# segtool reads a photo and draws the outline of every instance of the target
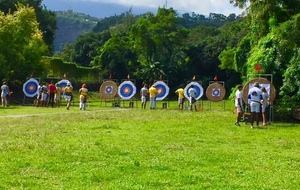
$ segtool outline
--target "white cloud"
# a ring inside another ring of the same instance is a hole
[[[229,0],[112,0],[72,0],[75,1],[88,1],[105,3],[123,5],[123,6],[132,7],[144,7],[155,8],[162,7],[166,5],[167,5],[168,8],[172,7],[176,10],[181,13],[190,12],[194,12],[198,14],[202,14],[207,15],[210,13],[218,13],[226,15],[233,13],[239,14],[243,11],[229,3]]]

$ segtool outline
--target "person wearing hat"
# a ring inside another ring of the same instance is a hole
[[[251,119],[251,128],[254,128],[253,124],[255,119],[257,127],[259,127],[260,111],[261,104],[263,103],[263,99],[261,90],[258,82],[255,82],[253,87],[251,88],[250,89],[248,93],[248,104],[250,105]]]
[[[63,94],[67,103],[66,108],[68,111],[69,109],[72,98],[73,94],[73,88],[71,86],[70,82],[68,82],[66,87],[64,88],[64,92]]]
[[[81,88],[79,90],[79,96],[80,94],[79,98],[80,100],[79,107],[80,105],[80,110],[86,110],[87,96],[89,95],[88,91],[87,86],[86,84],[83,84]]]
[[[149,88],[150,102],[150,109],[155,109],[156,107],[156,99],[157,91],[155,85],[153,85]]]

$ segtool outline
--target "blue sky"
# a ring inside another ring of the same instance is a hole
[[[131,7],[132,7],[134,13],[139,14],[144,13],[148,11],[155,11],[159,7],[172,7],[180,13],[193,12],[200,14],[207,15],[210,13],[218,13],[226,15],[226,16],[232,13],[241,14],[243,11],[229,3],[229,0],[166,0],[103,0],[43,0],[43,4],[49,9],[55,11],[62,11],[71,10],[82,13],[89,14],[96,17],[108,17],[117,14],[117,15],[126,11]]]

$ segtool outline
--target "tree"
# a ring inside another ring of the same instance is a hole
[[[6,44],[1,46],[0,47],[0,55],[1,59],[0,64],[0,75],[7,80],[11,81],[18,82],[24,81],[31,73],[41,74],[45,69],[41,62],[42,56],[46,53],[47,47],[42,38],[42,32],[38,28],[39,25],[36,19],[34,9],[29,7],[18,4],[17,6],[17,10],[11,14],[5,14],[2,12],[0,12],[0,44]]]
[[[4,12],[5,14],[12,13],[18,10],[19,9],[15,6],[19,3],[27,6],[28,5],[34,8],[37,20],[39,24],[38,26],[40,31],[42,31],[43,35],[43,39],[48,46],[50,55],[53,51],[53,48],[54,36],[56,28],[56,20],[55,13],[52,11],[48,10],[44,7],[42,5],[42,0],[0,0],[0,10]]]

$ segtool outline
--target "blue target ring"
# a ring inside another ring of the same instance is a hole
[[[169,88],[167,84],[163,81],[158,81],[154,83],[154,85],[156,89],[157,93],[156,100],[162,100],[166,98],[168,96],[169,92]]]
[[[136,93],[136,88],[134,84],[130,81],[125,81],[121,83],[118,88],[118,94],[122,99],[127,100],[133,97]]]
[[[217,88],[213,88],[212,91],[212,96],[215,97],[220,97],[221,93],[221,89]]]
[[[184,95],[188,100],[190,96],[188,92],[189,88],[193,85],[193,86],[196,91],[196,95],[195,99],[197,100],[201,98],[203,95],[203,91],[204,91],[202,86],[197,82],[190,82],[184,89]]]
[[[106,86],[105,89],[105,93],[108,94],[112,94],[114,90],[113,86]]]
[[[24,94],[28,97],[33,97],[38,93],[38,89],[39,83],[36,79],[32,78],[30,78],[30,79],[26,81],[23,85],[23,90]]]

